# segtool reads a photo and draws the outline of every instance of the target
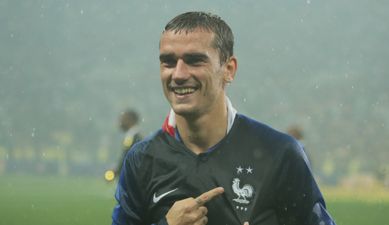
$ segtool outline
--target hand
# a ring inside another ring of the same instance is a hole
[[[167,221],[169,225],[202,225],[207,224],[208,220],[207,215],[206,217],[208,211],[204,204],[211,200],[215,197],[221,195],[224,191],[223,187],[218,187],[202,194],[196,198],[189,198],[178,201],[175,202],[168,212],[166,216]]]

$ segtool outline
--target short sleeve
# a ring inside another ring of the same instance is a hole
[[[277,203],[277,215],[280,224],[291,225],[333,225],[335,224],[325,209],[325,203],[323,197],[311,171],[309,163],[301,145],[296,143],[291,145],[285,152],[278,166],[276,189]],[[326,214],[329,218],[319,218],[320,214],[314,212],[318,210],[318,206],[321,214]],[[326,224],[322,222],[327,221]]]

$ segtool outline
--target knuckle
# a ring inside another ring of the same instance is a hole
[[[185,213],[190,213],[192,210],[191,206],[190,208],[189,205],[184,205],[182,208],[182,209],[184,212]]]
[[[205,206],[203,210],[204,215],[207,215],[208,211],[208,210]]]
[[[208,222],[208,217],[206,216],[204,216],[203,220],[203,224],[207,224]]]

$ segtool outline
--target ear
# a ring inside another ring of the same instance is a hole
[[[227,62],[226,61],[225,68],[225,72],[224,77],[225,83],[231,83],[234,79],[237,69],[237,60],[235,56],[231,56]]]

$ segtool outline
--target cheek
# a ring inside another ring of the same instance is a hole
[[[168,74],[165,70],[161,70],[160,75],[161,82],[164,84],[164,83],[168,82],[169,79],[169,75]]]
[[[218,74],[214,74],[211,83],[212,81],[213,88],[214,88],[216,92],[217,90],[218,89],[223,88],[225,85],[225,79],[223,75],[224,74],[218,73]]]

